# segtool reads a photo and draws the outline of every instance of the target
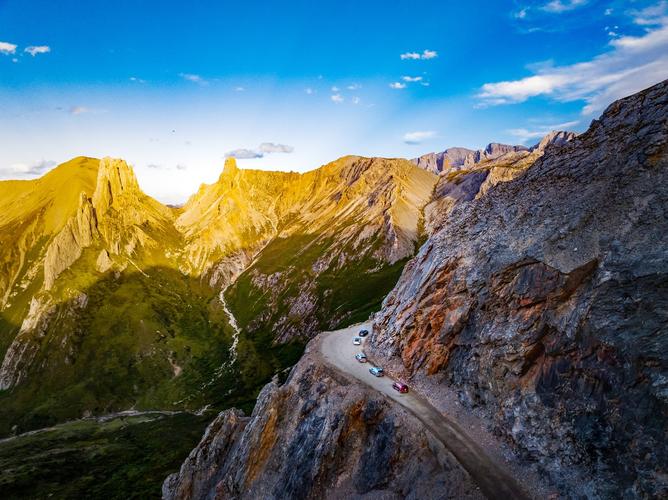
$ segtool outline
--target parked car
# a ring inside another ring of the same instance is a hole
[[[354,337],[353,340],[353,344],[356,345],[361,345],[362,341],[363,340],[359,337]]]
[[[392,385],[392,387],[396,390],[401,393],[407,393],[408,391],[408,387],[406,384],[399,382],[394,382]]]
[[[366,363],[367,361],[367,356],[362,352],[355,354],[355,358],[356,358],[358,362],[362,363]]]
[[[363,329],[357,334],[361,337],[364,337],[368,335],[369,333],[369,331],[365,329]]]
[[[369,372],[373,375],[377,377],[381,377],[384,376],[384,373],[382,368],[380,367],[373,367],[369,369]]]

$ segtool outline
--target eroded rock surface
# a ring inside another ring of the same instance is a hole
[[[395,499],[406,498],[482,498],[467,474],[444,448],[423,430],[419,422],[396,405],[348,380],[307,353],[293,370],[283,387],[271,382],[260,394],[252,416],[246,417],[238,410],[223,411],[208,428],[204,437],[182,466],[180,472],[167,478],[163,486],[163,497],[167,499],[208,498],[234,499],[375,498]]]
[[[659,497],[667,495],[668,338],[668,81],[611,105],[586,133],[549,149],[520,178],[496,186],[480,199],[458,204],[443,218],[436,232],[405,269],[401,279],[376,318],[372,336],[374,355],[401,360],[406,376],[421,380],[437,395],[440,383],[456,388],[462,403],[494,420],[497,432],[531,463],[537,461],[566,494],[582,494],[598,497]]]

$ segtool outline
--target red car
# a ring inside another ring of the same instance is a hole
[[[408,387],[406,384],[399,382],[394,382],[392,385],[392,387],[396,390],[401,393],[407,393],[408,391]]]

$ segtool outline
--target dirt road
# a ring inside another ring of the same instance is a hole
[[[371,323],[363,323],[340,330],[322,333],[319,345],[323,359],[340,371],[353,377],[385,395],[403,406],[420,420],[444,445],[456,458],[478,485],[485,496],[491,499],[526,499],[530,498],[513,478],[497,463],[492,460],[479,445],[464,432],[460,426],[446,415],[441,413],[426,400],[414,392],[402,394],[392,388],[393,379],[387,376],[377,378],[368,372],[373,363],[359,363],[354,357],[356,353],[364,350],[364,343],[368,337],[364,338],[361,346],[354,346],[352,340],[361,329],[371,330]]]

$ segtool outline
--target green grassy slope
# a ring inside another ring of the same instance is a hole
[[[178,470],[182,462],[201,437],[211,415],[176,414],[172,416],[150,415],[119,417],[103,423],[92,420],[82,420],[64,424],[48,431],[18,437],[0,444],[0,490],[3,499],[42,498],[136,499],[160,498],[162,483],[167,475]]]
[[[312,320],[316,330],[333,329],[367,319],[372,312],[379,309],[382,301],[398,280],[407,259],[391,264],[371,257],[373,250],[380,242],[373,243],[362,254],[349,247],[340,248],[331,237],[299,234],[275,239],[261,252],[253,266],[247,269],[226,292],[226,299],[244,333],[244,338],[252,339],[267,347],[273,345],[276,337],[276,325],[282,321],[294,324],[296,331],[305,320]],[[308,318],[291,314],[291,306],[308,287],[317,306]],[[345,264],[338,266],[335,259],[325,270],[314,269],[315,262],[330,253],[347,256]],[[280,274],[277,284],[268,288],[263,288],[254,283],[254,275],[270,276]],[[300,346],[305,343],[309,332],[304,331],[302,336],[289,345]]]

